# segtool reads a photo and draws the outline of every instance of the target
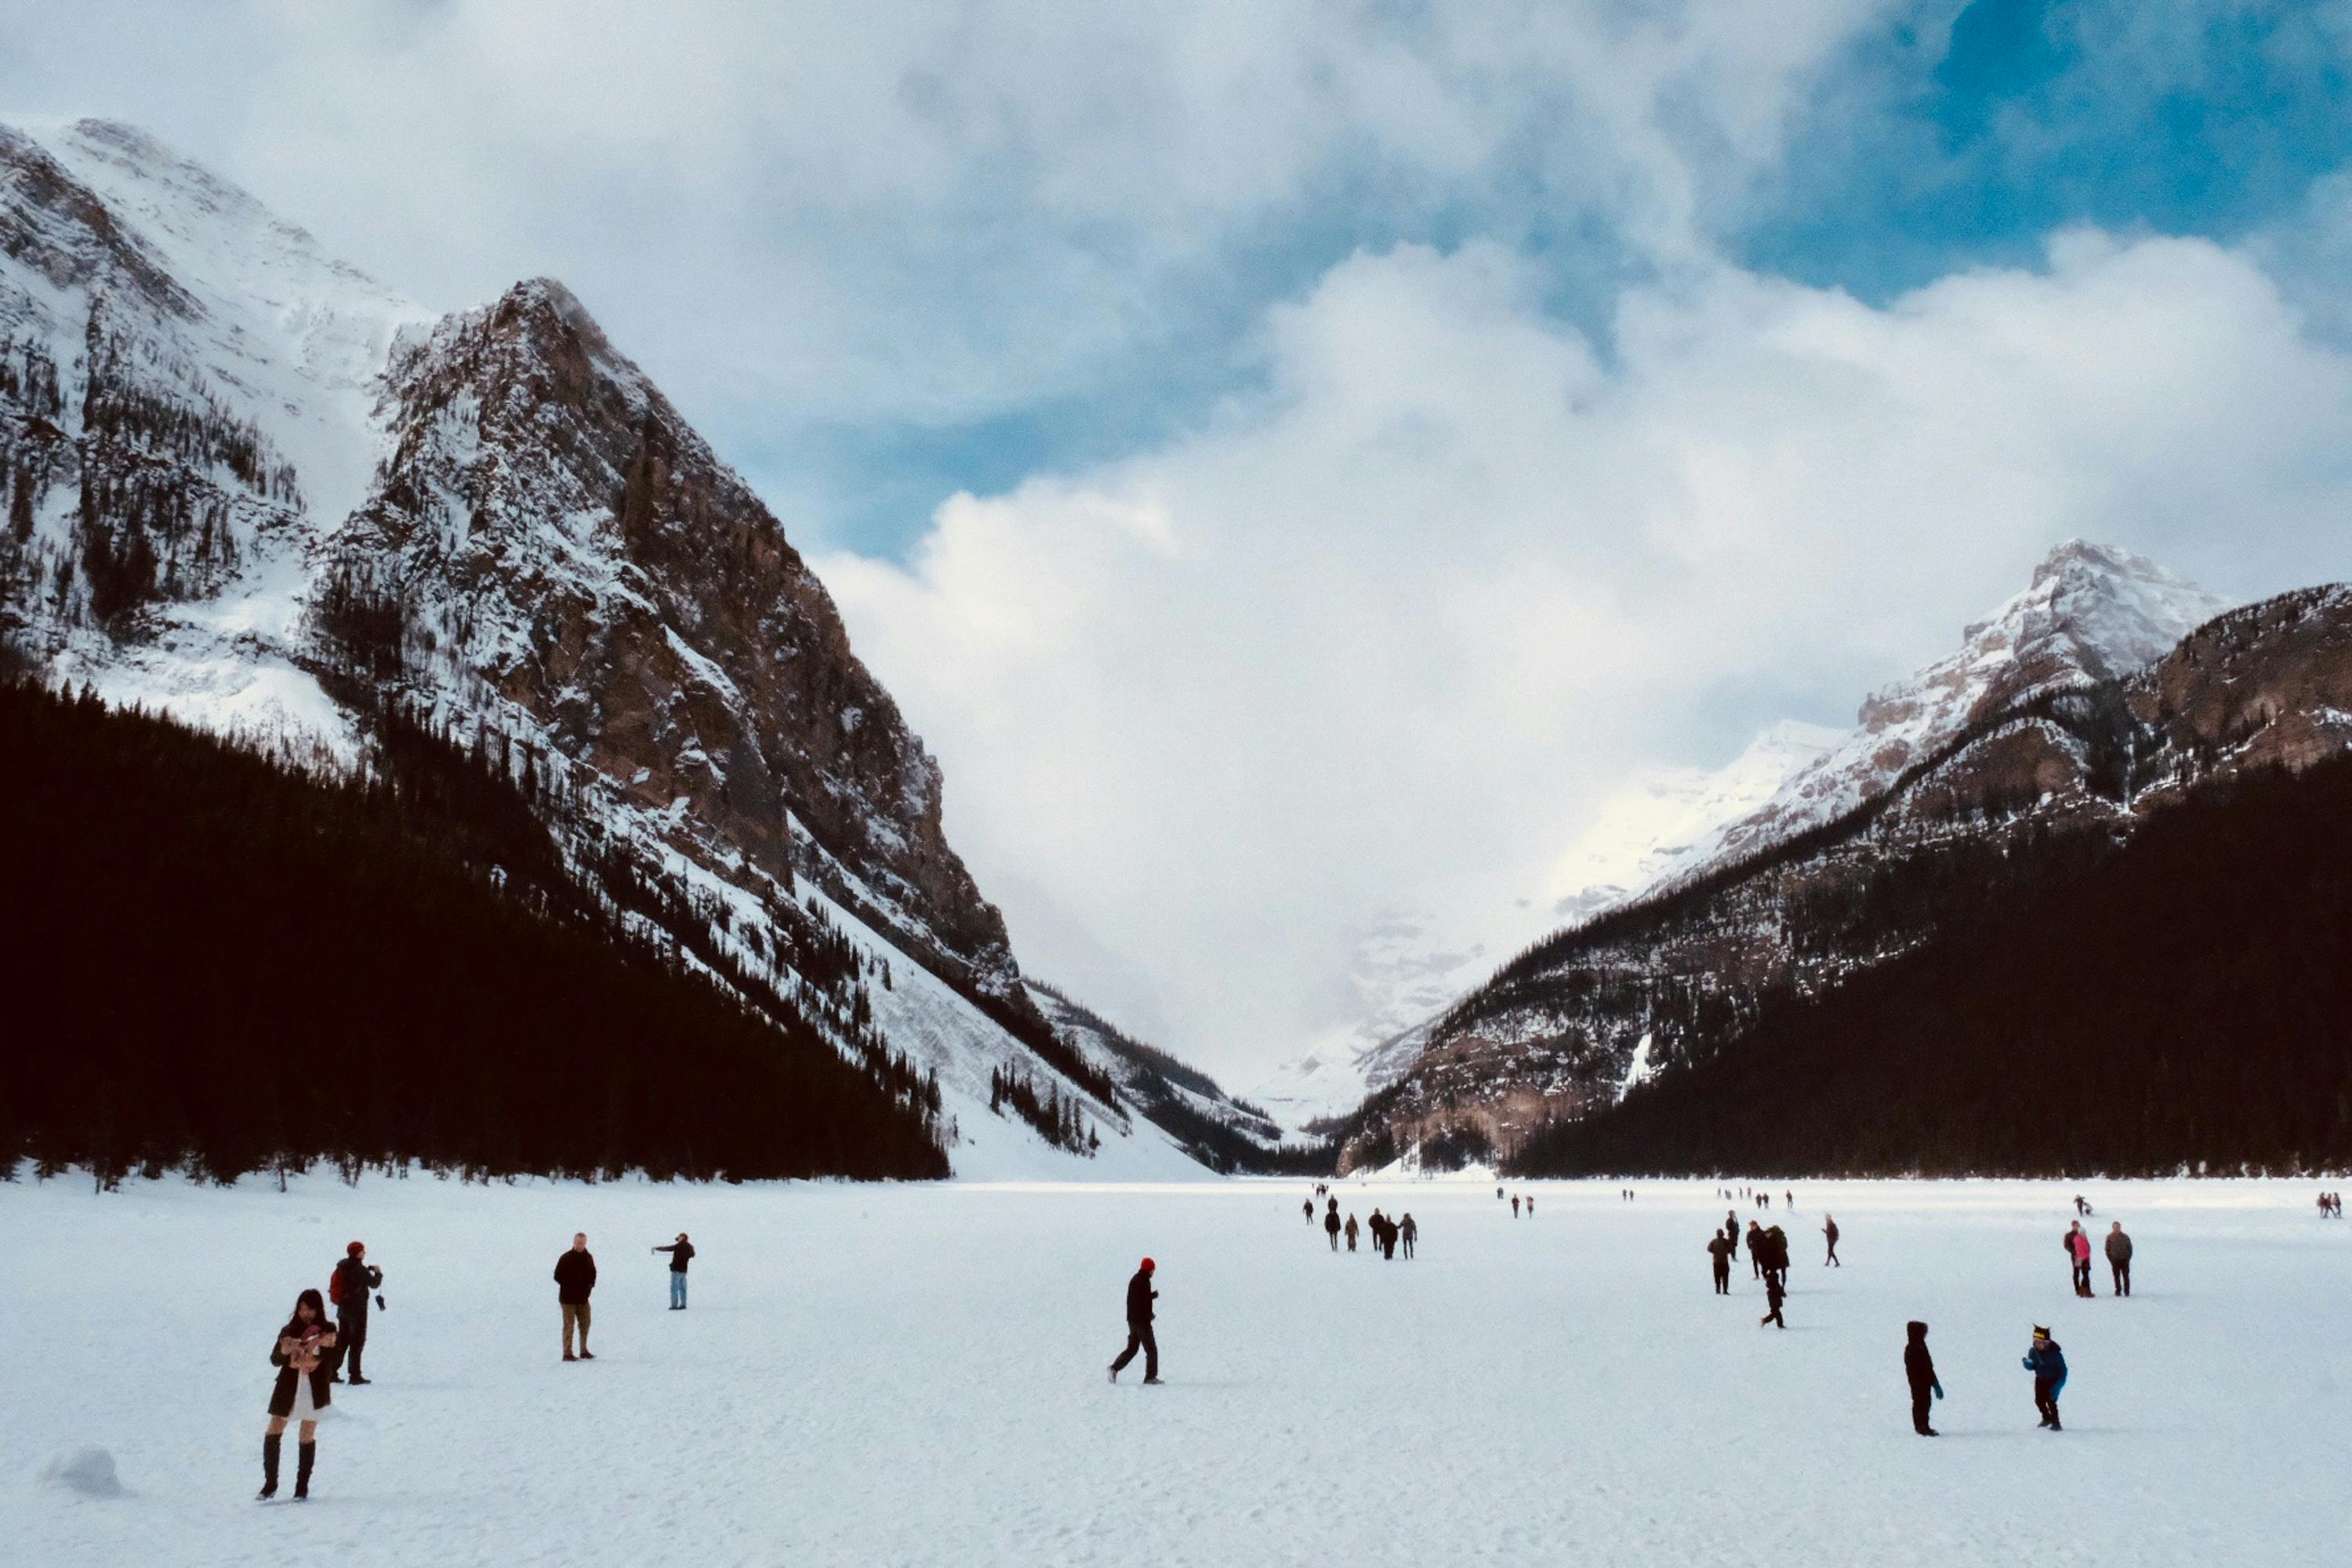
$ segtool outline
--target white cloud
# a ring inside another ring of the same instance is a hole
[[[1268,386],[1202,431],[1135,459],[948,503],[905,568],[842,554],[821,561],[863,650],[946,763],[950,830],[986,886],[1002,887],[1025,961],[1050,976],[1066,918],[1153,978],[1177,1047],[1221,1068],[1261,1064],[1346,1019],[1349,943],[1382,910],[1418,901],[1471,930],[1533,892],[1589,815],[1638,766],[1695,756],[1687,718],[1717,691],[1745,684],[1826,694],[1837,705],[1950,647],[1961,622],[2005,598],[2050,544],[2073,533],[2116,541],[2243,594],[2337,574],[2352,470],[2352,363],[2315,342],[2251,258],[2197,240],[2120,240],[2084,231],[2055,239],[2045,269],[1955,276],[1875,310],[1843,297],[1718,268],[1623,300],[1612,363],[1541,311],[1529,267],[1492,245],[1357,256],[1267,321]]]
[[[1738,184],[1776,155],[1780,123],[1822,63],[1884,0],[1789,0],[1763,30],[1726,7],[1643,8],[1526,1],[1422,10],[1375,4],[1075,6],[1057,0],[778,5],[752,0],[333,5],[246,0],[190,15],[167,0],[89,0],[70,6],[20,6],[0,31],[0,104],[26,112],[110,114],[136,121],[236,177],[329,243],[430,303],[467,305],[536,270],[562,277],[690,410],[745,434],[868,421],[965,421],[1119,386],[1159,349],[1209,350],[1290,277],[1295,258],[1451,220],[1510,230],[1537,220],[1584,222],[1600,243],[1669,258],[1692,249],[1694,197],[1705,180]]]

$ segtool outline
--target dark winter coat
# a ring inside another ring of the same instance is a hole
[[[1719,1233],[1706,1247],[1713,1258],[1716,1268],[1719,1270],[1727,1270],[1733,1253],[1733,1244]]]
[[[682,1241],[677,1243],[659,1246],[652,1249],[657,1252],[667,1252],[671,1254],[670,1271],[680,1274],[688,1273],[689,1260],[696,1255],[695,1249],[690,1242]]]
[[[1132,1326],[1140,1327],[1150,1325],[1154,1317],[1153,1302],[1157,1293],[1151,1289],[1152,1272],[1139,1269],[1131,1279],[1127,1289],[1126,1310],[1127,1321]]]
[[[1766,1284],[1768,1307],[1776,1311],[1780,1310],[1785,1300],[1786,1292],[1776,1275],[1768,1275]]]
[[[587,1302],[596,1282],[597,1273],[592,1252],[568,1249],[560,1255],[552,1277],[559,1286],[559,1300],[561,1304],[576,1305]]]
[[[273,1341],[268,1356],[269,1363],[279,1370],[267,1410],[271,1416],[289,1416],[294,1407],[299,1373],[279,1347],[278,1339],[299,1331],[290,1323]],[[309,1373],[313,1405],[323,1411],[330,1404],[336,1358],[331,1352],[321,1356],[318,1366]]]
[[[1926,1341],[1927,1324],[1915,1321],[1907,1325],[1908,1340],[1903,1355],[1907,1384],[1915,1392],[1935,1387],[1938,1382]]]
[[[369,1293],[383,1283],[382,1268],[368,1265],[357,1258],[347,1256],[336,1265],[331,1276],[330,1298],[340,1316],[363,1317],[369,1311]]]
[[[2060,1345],[2053,1340],[2045,1340],[2034,1344],[2023,1359],[2023,1367],[2033,1373],[2037,1384],[2063,1384],[2067,1375],[2067,1367]]]
[[[2133,1252],[2133,1244],[2131,1238],[2124,1233],[2111,1231],[2105,1240],[2105,1256],[2111,1263],[2122,1264],[2130,1262]]]

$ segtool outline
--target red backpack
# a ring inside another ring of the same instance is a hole
[[[343,1276],[340,1263],[331,1273],[329,1295],[331,1304],[340,1305],[343,1290]]]

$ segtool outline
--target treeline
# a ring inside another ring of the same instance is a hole
[[[936,1081],[886,1052],[856,1063],[780,995],[755,1011],[574,872],[533,805],[542,782],[520,783],[502,747],[467,744],[397,710],[381,713],[365,767],[335,772],[253,752],[159,719],[0,679],[0,889],[12,917],[0,952],[0,987],[13,1021],[0,1063],[0,1166],[91,1164],[102,1177],[184,1168],[217,1180],[327,1158],[347,1168],[409,1159],[474,1176],[537,1173],[594,1178],[639,1168],[657,1177],[943,1177]]]
[[[1929,942],[1816,998],[1771,997],[1752,1025],[1704,1062],[1664,1073],[1610,1110],[1538,1128],[1507,1162],[1517,1174],[1717,1173],[1796,1174],[2291,1173],[2352,1168],[2352,771],[2341,758],[2294,775],[2269,771],[2222,783],[2157,814],[2122,847],[2091,849],[2089,835],[2042,843],[1995,899],[1954,911]]]
[[[1335,1166],[1336,1146],[1322,1140],[1286,1145],[1282,1128],[1260,1108],[1227,1093],[1211,1077],[1170,1054],[1126,1034],[1099,1015],[1050,985],[1033,978],[1027,983],[1047,996],[1127,1062],[1129,1072],[1121,1086],[1123,1097],[1141,1117],[1175,1137],[1192,1157],[1218,1173],[1328,1174]],[[1231,1121],[1202,1110],[1189,1095],[1230,1108]]]
[[[1029,1124],[1050,1145],[1091,1158],[1100,1148],[1100,1138],[1085,1118],[1077,1097],[1062,1097],[1057,1084],[1050,1084],[1046,1094],[1041,1098],[1025,1074],[992,1067],[989,1110],[1000,1117],[1009,1112]]]

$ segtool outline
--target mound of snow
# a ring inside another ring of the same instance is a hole
[[[74,1491],[87,1497],[105,1499],[125,1495],[113,1458],[108,1449],[95,1446],[85,1446],[55,1455],[41,1467],[38,1479],[43,1487]]]

